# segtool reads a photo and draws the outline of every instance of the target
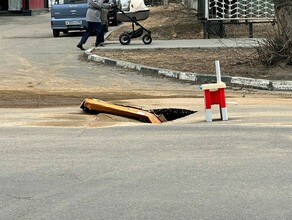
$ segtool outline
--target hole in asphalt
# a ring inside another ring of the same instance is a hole
[[[164,108],[162,109],[152,109],[151,111],[155,113],[159,118],[163,117],[167,120],[165,121],[172,121],[180,118],[185,117],[189,115],[198,112],[196,111],[189,110],[185,109],[171,108]]]
[[[87,98],[81,103],[80,107],[86,112],[95,114],[102,113],[106,113],[135,119],[144,122],[159,124],[168,121],[172,121],[189,115],[198,112],[192,110],[173,108],[167,108],[147,110],[140,108],[129,106],[115,104],[96,99]]]
[[[169,108],[165,108],[161,109],[153,109],[148,112],[150,112],[155,114],[163,124],[163,122],[171,121],[188,116],[189,115],[196,113],[198,111],[186,110],[188,109]],[[90,114],[98,114],[102,112],[100,112],[95,110],[84,108],[83,109],[84,111]],[[147,123],[151,123],[150,121],[144,118],[133,118],[135,119],[142,122]],[[127,118],[131,118],[133,117],[129,117]],[[128,116],[123,116],[126,117]],[[105,111],[104,113],[106,113]]]

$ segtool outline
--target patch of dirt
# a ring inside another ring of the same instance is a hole
[[[268,68],[258,62],[258,56],[255,48],[246,49],[240,48],[236,49],[230,48],[224,48],[222,49],[161,49],[157,50],[153,49],[141,50],[111,50],[99,50],[95,52],[100,56],[104,56],[135,63],[145,65],[173,70],[191,72],[202,74],[214,74],[215,71],[214,60],[220,60],[222,75],[231,76],[235,76],[279,80],[292,80],[292,66],[284,65],[280,65]],[[150,14],[149,18],[143,21],[139,22],[148,29],[151,29],[153,40],[158,39],[199,39],[203,38],[202,24],[197,21],[195,12],[186,9],[179,5],[170,5],[167,9],[162,6],[150,7]],[[226,25],[226,36],[237,38],[248,36],[248,26],[244,24],[242,25],[237,24],[235,25]],[[264,37],[273,24],[254,24],[254,37]],[[131,23],[127,22],[109,36],[107,40],[118,40],[120,34],[127,30],[131,30]]]
[[[104,50],[98,50],[98,56],[110,57],[116,59],[149,66],[162,68],[179,71],[190,72],[201,74],[208,74],[215,75],[215,67],[214,60],[220,60],[220,64],[222,75],[227,76],[235,76],[256,78],[263,79],[286,80],[292,80],[292,67],[280,66],[272,68],[268,68],[255,62],[250,58],[256,59],[255,49],[227,49],[164,49],[130,50],[119,50],[115,51],[111,50],[108,51]]]
[[[270,69],[268,69],[256,63],[256,54],[254,49],[235,49],[226,48],[222,49],[194,49],[134,50],[128,51],[116,50],[118,51],[99,50],[98,55],[146,65],[180,71],[193,72],[204,74],[215,74],[214,60],[220,59],[222,75],[241,76],[247,77],[288,80],[292,80],[292,68],[283,65]],[[50,79],[50,83],[45,88],[40,85],[36,89],[31,81],[31,77],[38,78],[38,81],[45,82],[47,78],[43,74],[40,80],[40,72],[36,71],[26,79],[19,72],[20,80],[15,82],[15,86],[6,85],[0,89],[1,97],[1,108],[36,108],[52,106],[79,106],[85,97],[96,97],[97,92],[81,90],[76,90],[72,91],[70,87],[75,86],[64,81],[59,81],[56,88],[53,87],[55,79]],[[183,39],[202,38],[202,29],[201,24],[197,22],[195,14],[180,7],[172,5],[166,9],[160,6],[155,7],[151,7],[151,14],[149,18],[141,23],[152,31],[153,40],[160,39]],[[166,89],[164,84],[159,85],[154,83],[149,83],[149,87],[143,89],[143,84],[132,88],[128,88],[129,84],[123,89],[115,87],[104,86],[98,90],[98,98],[106,101],[110,101],[130,99],[161,99],[159,103],[165,98],[183,98],[190,97],[194,98],[198,96],[190,86],[185,82],[187,86],[181,86],[175,87],[177,81]],[[290,98],[291,94],[280,94],[276,92],[271,92],[238,87],[230,88],[229,97],[239,95],[245,97],[246,95],[263,97],[267,95],[268,99],[272,96],[286,98]],[[227,36],[238,37],[247,36],[247,27],[245,26],[237,30],[234,28],[238,25],[230,27]],[[127,24],[111,34],[108,40],[117,40],[123,29],[127,30],[131,28],[131,23],[125,23]],[[255,31],[255,37],[260,37],[264,30],[264,26],[259,26]],[[152,82],[157,81],[157,76],[155,76]],[[21,88],[17,85],[20,81]],[[204,95],[200,92],[199,97]],[[28,88],[25,86],[28,82]],[[5,76],[5,80],[9,76]],[[58,87],[61,86],[62,90]]]
[[[4,90],[0,90],[1,96],[0,104],[2,108],[36,108],[66,106],[77,106],[81,104],[85,97],[96,97],[97,93],[83,92],[67,92],[57,93],[47,91],[41,92],[31,91],[31,92],[11,90],[8,91]],[[123,99],[139,99],[143,98],[145,99],[157,97],[155,95],[147,94],[143,94],[138,91],[126,91],[114,93],[114,92],[110,93],[107,91],[100,91],[98,94],[98,98],[107,101],[111,101]],[[184,92],[183,95],[180,95],[178,90],[178,94],[168,95],[163,95],[163,93],[159,94],[159,98],[171,98],[192,97],[191,94]]]

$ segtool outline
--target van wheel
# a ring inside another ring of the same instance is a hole
[[[117,26],[118,24],[117,16],[116,15],[112,21],[112,25],[114,26]]]
[[[60,31],[58,30],[53,29],[53,36],[55,37],[59,37],[60,35]]]

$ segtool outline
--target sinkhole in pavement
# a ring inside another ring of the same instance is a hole
[[[188,116],[189,115],[197,112],[198,111],[186,110],[188,109],[171,108],[164,108],[160,109],[154,109],[149,111],[152,111],[156,115],[162,120],[162,116],[163,117],[166,119],[161,122],[171,121]]]
[[[147,110],[131,106],[126,106],[103,101],[98,99],[86,98],[81,104],[80,108],[82,108],[85,112],[97,114],[100,113],[106,113],[125,117],[138,120],[144,122],[158,124],[168,121],[172,121],[180,118],[185,117],[196,112],[191,110],[174,108],[167,108]]]

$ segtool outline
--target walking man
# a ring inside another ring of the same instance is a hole
[[[83,48],[83,44],[85,44],[89,37],[92,32],[94,31],[96,35],[96,39],[95,46],[104,46],[104,32],[102,23],[101,19],[101,15],[103,6],[103,0],[88,0],[88,7],[86,15],[86,20],[88,24],[86,31],[83,35],[80,41],[76,46],[82,50],[86,50]]]

